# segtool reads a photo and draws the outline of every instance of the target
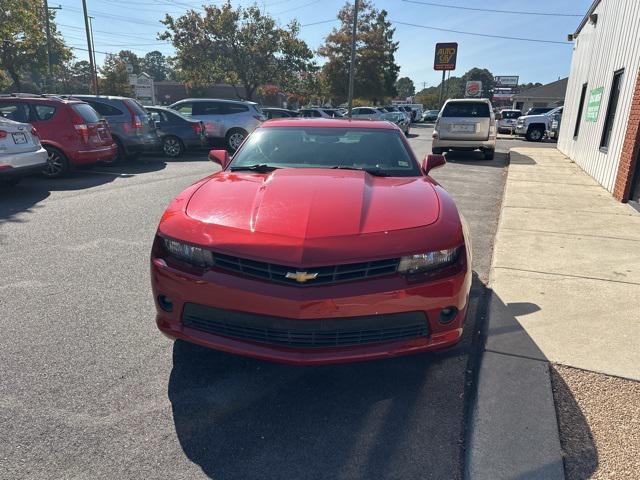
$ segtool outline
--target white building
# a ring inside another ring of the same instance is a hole
[[[568,37],[574,40],[574,50],[559,139],[558,148],[607,189],[620,201],[640,200],[640,85],[640,0],[595,0],[575,32]]]

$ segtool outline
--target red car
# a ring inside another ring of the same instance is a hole
[[[63,175],[74,166],[86,165],[113,159],[117,153],[117,147],[112,138],[108,125],[89,104],[76,100],[66,100],[56,97],[46,97],[35,95],[18,94],[0,97],[0,115],[15,121],[32,124],[37,130],[43,146],[48,151],[48,162],[43,172],[47,177],[58,177]]]
[[[209,157],[222,165],[222,170],[190,186],[173,200],[160,221],[151,256],[152,286],[157,308],[157,326],[165,335],[231,353],[293,364],[321,364],[375,359],[450,347],[461,339],[471,284],[471,252],[467,228],[449,194],[427,174],[431,169],[445,164],[443,156],[429,155],[420,166],[402,133],[393,123],[326,119],[281,119],[264,123],[250,135],[231,161],[226,151],[212,150]]]

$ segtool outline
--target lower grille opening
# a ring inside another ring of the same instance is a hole
[[[381,315],[332,319],[297,320],[228,310],[187,303],[184,307],[182,319],[184,326],[205,332],[232,338],[273,345],[287,346],[294,348],[314,348],[362,345],[380,343],[389,341],[428,337],[429,333],[428,322],[423,312],[407,312]]]

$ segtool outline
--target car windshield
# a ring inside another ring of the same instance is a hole
[[[231,164],[232,171],[255,166],[278,168],[340,168],[364,170],[384,176],[420,176],[420,170],[405,146],[398,132],[394,130],[373,129],[304,127],[273,127],[258,129],[251,134],[245,143],[236,154]]]
[[[501,114],[503,119],[516,119],[520,117],[521,116],[521,112],[517,111],[502,111]]]
[[[449,102],[444,108],[442,115],[444,117],[475,117],[490,117],[490,112],[488,104],[484,102]]]
[[[545,113],[544,115],[551,116],[556,114],[561,113],[562,109],[562,107],[558,107]]]
[[[403,120],[405,118],[403,114],[398,112],[389,112],[381,115],[381,119],[390,121],[395,122]]]

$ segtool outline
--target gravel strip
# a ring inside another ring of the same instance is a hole
[[[640,382],[605,375],[553,364],[550,368],[567,480],[598,479],[640,479]]]

